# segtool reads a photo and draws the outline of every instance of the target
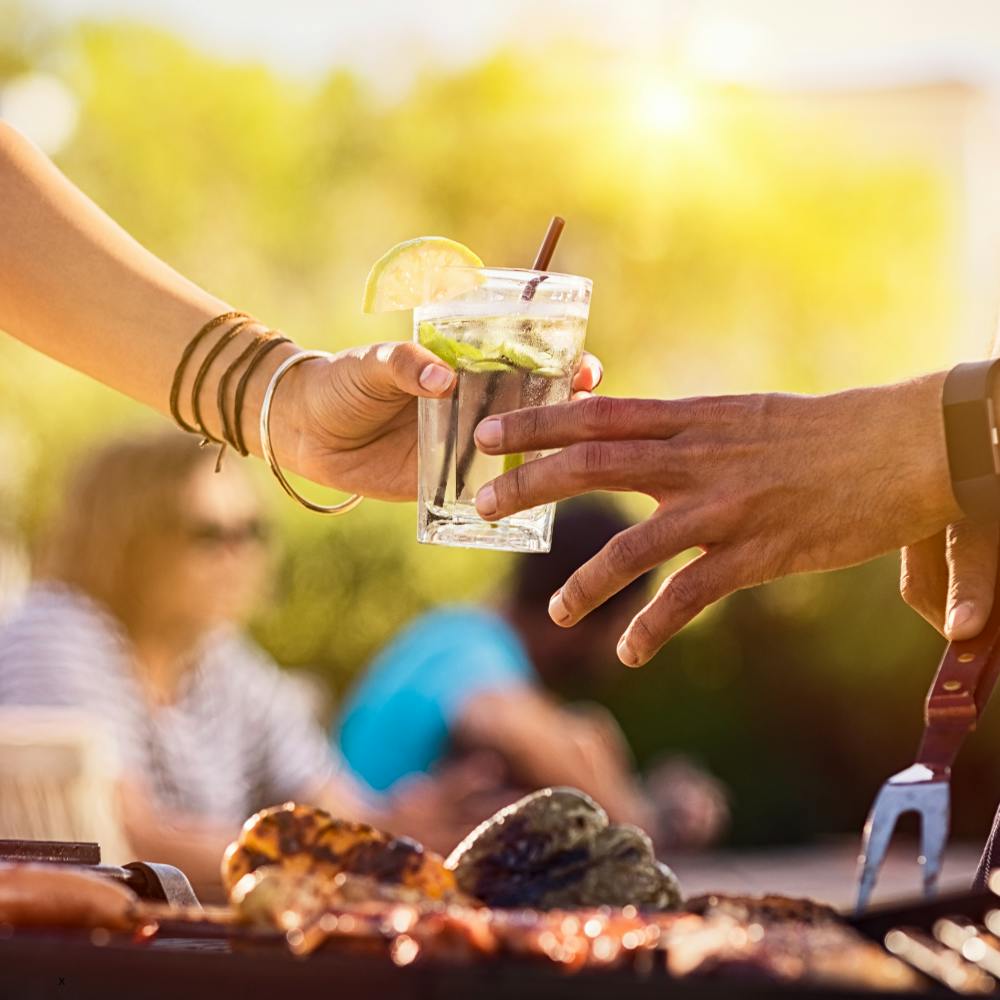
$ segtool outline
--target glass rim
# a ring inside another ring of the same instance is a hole
[[[493,276],[510,280],[522,280],[525,284],[541,276],[545,276],[550,279],[556,279],[558,283],[581,283],[592,287],[593,281],[585,276],[547,270],[536,270],[529,268],[499,267],[477,267],[470,265],[446,265],[446,270],[477,272],[488,277]]]

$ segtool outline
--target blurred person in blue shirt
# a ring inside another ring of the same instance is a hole
[[[646,829],[661,846],[700,846],[716,839],[727,820],[725,796],[717,781],[683,758],[665,759],[644,785],[637,776],[624,736],[609,711],[590,703],[566,703],[555,693],[591,687],[609,672],[621,669],[614,654],[616,638],[648,598],[648,575],[633,582],[570,631],[553,625],[547,614],[548,597],[573,568],[593,556],[629,523],[615,505],[591,498],[560,506],[551,554],[520,556],[499,609],[456,605],[431,611],[414,621],[378,654],[346,700],[336,735],[344,760],[359,780],[376,794],[397,796],[403,789],[415,812],[409,825],[432,847],[448,850],[470,827],[523,792],[548,785],[573,785],[593,795],[617,822],[632,822]],[[420,786],[427,788],[425,815],[420,816]]]

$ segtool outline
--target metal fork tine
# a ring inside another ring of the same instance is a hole
[[[867,907],[900,815],[913,811],[919,815],[921,825],[919,862],[922,870],[924,895],[930,898],[935,892],[949,829],[950,791],[947,780],[918,781],[912,785],[901,779],[912,777],[909,770],[892,777],[881,787],[864,828],[860,861],[862,865],[856,912],[860,916]]]
[[[856,914],[860,916],[866,909],[895,828],[896,822],[902,810],[898,806],[893,788],[887,783],[880,789],[870,812],[863,831],[861,854],[859,860],[862,866],[856,908]]]
[[[948,783],[940,783],[922,790],[921,825],[921,856],[920,861],[923,871],[924,896],[929,897],[935,894],[949,831],[950,793]]]

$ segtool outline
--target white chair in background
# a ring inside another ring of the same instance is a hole
[[[117,805],[117,763],[111,742],[99,719],[75,709],[0,707],[0,839],[94,841],[100,844],[104,863],[120,864],[133,860],[122,826]]]

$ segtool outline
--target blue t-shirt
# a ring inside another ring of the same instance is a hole
[[[515,630],[496,614],[467,606],[436,610],[417,619],[380,652],[346,700],[336,736],[344,759],[357,778],[377,792],[386,792],[405,776],[428,772],[447,750],[450,730],[470,698],[482,692],[534,684],[536,673]]]

